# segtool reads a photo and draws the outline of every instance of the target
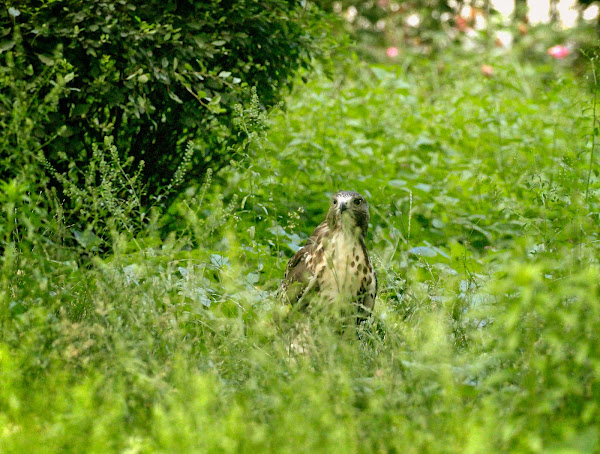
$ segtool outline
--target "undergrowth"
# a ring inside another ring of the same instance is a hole
[[[70,246],[54,240],[58,232],[92,242],[73,231],[60,212],[36,226],[26,219],[43,219],[43,212],[27,217],[21,212],[60,203],[28,191],[23,179],[3,183],[0,380],[0,452],[9,452],[124,452],[591,452],[599,448],[600,350],[596,335],[600,329],[598,168],[591,155],[594,138],[587,102],[594,99],[582,82],[560,67],[523,64],[505,57],[485,56],[496,67],[493,79],[481,76],[478,59],[460,60],[448,53],[432,63],[415,60],[402,67],[367,66],[356,62],[332,80],[322,79],[297,89],[282,111],[266,120],[270,131],[253,142],[252,154],[190,188],[168,210],[149,213],[135,229],[127,225],[138,188],[113,164],[110,140],[97,149],[98,173],[72,189],[98,187],[82,195],[82,209],[96,209],[112,253],[101,253],[82,243],[89,260],[81,261]],[[381,284],[373,319],[358,333],[339,333],[325,318],[309,317],[305,353],[295,353],[283,306],[273,297],[287,261],[326,214],[328,195],[339,189],[354,189],[367,196],[373,217],[367,241]],[[109,205],[100,192],[117,183],[125,190]]]

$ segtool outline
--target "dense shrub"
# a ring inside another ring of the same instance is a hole
[[[234,120],[249,106],[254,86],[263,107],[270,107],[279,100],[282,88],[291,85],[298,69],[310,67],[312,57],[321,55],[321,13],[307,3],[294,0],[247,1],[105,0],[84,3],[73,0],[55,0],[47,2],[24,0],[12,2],[0,11],[0,66],[9,83],[0,84],[0,124],[4,126],[13,121],[14,107],[20,103],[44,97],[54,90],[52,107],[42,112],[25,111],[24,116],[36,115],[32,132],[38,144],[27,153],[42,149],[49,163],[60,173],[86,166],[92,158],[94,144],[103,143],[105,136],[112,136],[120,159],[131,158],[133,167],[138,168],[143,161],[142,180],[145,186],[144,207],[152,202],[153,196],[167,185],[183,162],[190,168],[181,184],[199,178],[208,167],[217,167],[228,161],[245,143],[248,126],[239,127]],[[12,179],[24,163],[17,150],[21,151],[20,133],[5,136],[0,180]],[[57,67],[68,67],[59,81],[48,84],[45,75],[55,72]],[[190,140],[196,145],[186,163],[186,146]]]

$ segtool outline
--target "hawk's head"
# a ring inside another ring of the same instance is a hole
[[[353,191],[339,191],[332,197],[330,206],[327,217],[330,228],[334,229],[338,228],[347,229],[358,235],[366,235],[367,230],[370,217],[367,202],[361,194]]]

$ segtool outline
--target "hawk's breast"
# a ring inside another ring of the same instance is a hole
[[[365,287],[362,278],[371,272],[370,262],[358,238],[343,231],[334,232],[321,247],[323,247],[323,258],[315,267],[315,276],[317,280],[320,296],[326,299],[333,300],[338,298],[349,299],[355,299]]]

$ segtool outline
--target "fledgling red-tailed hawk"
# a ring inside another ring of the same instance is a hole
[[[316,228],[305,244],[288,262],[280,291],[284,301],[294,305],[308,306],[310,300],[317,299],[327,302],[339,301],[343,304],[354,304],[357,308],[358,321],[364,320],[372,311],[377,293],[377,282],[376,275],[367,251],[365,240],[370,217],[367,203],[363,196],[353,191],[340,191],[332,197],[326,219]]]

